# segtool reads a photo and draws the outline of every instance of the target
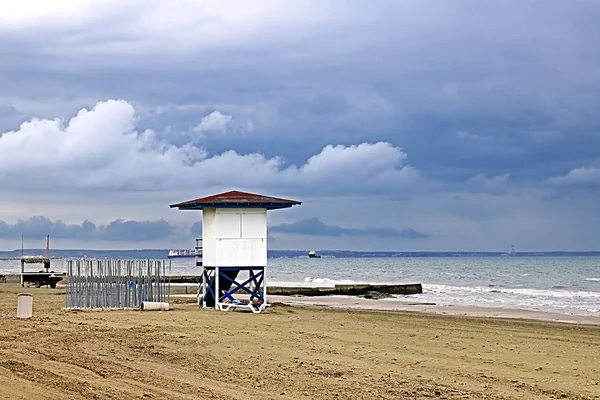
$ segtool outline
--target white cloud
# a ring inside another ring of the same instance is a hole
[[[24,0],[17,2],[0,2],[0,28],[10,29],[25,26],[32,26],[40,24],[45,24],[51,26],[55,26],[59,23],[63,23],[80,21],[91,17],[91,7],[89,2],[82,2],[78,0],[61,0],[53,2],[48,2],[41,0]]]
[[[222,132],[226,131],[233,121],[233,117],[230,115],[224,114],[216,110],[202,118],[201,122],[193,128],[193,132],[203,135],[207,133],[218,132]]]
[[[297,191],[359,193],[377,191],[388,193],[417,187],[423,181],[415,170],[407,165],[405,153],[388,143],[364,143],[352,146],[328,145],[320,153],[309,158],[305,165],[287,166],[281,157],[268,158],[258,153],[240,154],[233,150],[211,156],[203,149],[190,144],[178,146],[161,141],[152,130],[138,131],[134,128],[137,120],[134,107],[124,100],[110,100],[98,103],[92,110],[83,109],[68,121],[60,119],[34,119],[21,125],[20,129],[0,134],[0,184],[4,190],[18,190],[28,186],[36,186],[50,190],[62,190],[66,188],[94,188],[136,190],[155,190],[179,188],[183,185],[192,188],[226,187],[245,188],[275,188],[286,191]],[[228,116],[213,113],[204,119],[205,127],[222,127]]]
[[[45,34],[44,52],[58,54],[77,52],[81,54],[115,54],[130,55],[160,51],[164,55],[199,49],[219,48],[223,46],[266,44],[281,41],[288,35],[292,35],[331,18],[331,5],[313,2],[255,0],[250,3],[242,0],[221,1],[215,0],[196,0],[156,1],[130,0],[126,2],[114,0],[103,0],[92,2],[84,2],[73,0],[61,0],[50,3],[38,0],[23,0],[18,2],[0,2],[0,32],[21,32],[25,29]],[[264,30],[266,26],[279,33],[274,36]],[[205,59],[204,64],[210,64],[213,60]]]
[[[376,188],[387,193],[401,191],[403,188],[393,188],[393,184],[399,184],[404,188],[410,187],[415,190],[414,185],[418,182],[424,184],[417,171],[408,165],[406,154],[396,147],[386,142],[364,143],[352,146],[335,145],[328,145],[318,154],[311,157],[306,164],[297,169],[293,166],[285,172],[292,172],[306,185],[310,185],[313,181],[316,185],[323,181],[351,188],[355,187],[357,192],[362,185],[367,190]]]
[[[547,183],[568,186],[600,186],[600,168],[594,167],[583,167],[570,170],[566,175],[558,176],[547,179]]]

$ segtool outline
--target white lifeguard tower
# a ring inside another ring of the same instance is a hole
[[[287,208],[301,204],[299,201],[284,199],[237,191],[232,191],[170,205],[181,210],[202,210],[202,245],[196,244],[197,251],[202,249],[202,262],[196,257],[196,265],[201,267],[201,277],[198,288],[198,303],[200,307],[227,311],[236,308],[246,308],[256,313],[264,311],[267,306],[265,270],[267,263],[267,210]],[[247,298],[242,300],[233,295],[247,294]]]

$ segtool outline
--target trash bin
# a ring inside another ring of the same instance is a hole
[[[26,293],[22,293],[18,295],[17,314],[17,318],[31,318],[33,309],[33,295]]]

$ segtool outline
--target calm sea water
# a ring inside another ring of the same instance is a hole
[[[545,311],[579,315],[600,315],[600,257],[483,257],[479,258],[323,258],[319,259],[297,258],[269,259],[267,274],[270,285],[282,285],[331,286],[337,283],[422,283],[424,294],[410,296],[414,301],[432,302],[442,305],[481,306]],[[172,275],[191,275],[198,274],[191,260],[172,260]],[[18,262],[0,261],[0,273],[16,273],[20,270]],[[58,271],[62,269],[59,261],[52,268]]]

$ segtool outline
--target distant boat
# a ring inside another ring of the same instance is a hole
[[[509,252],[501,254],[503,255],[501,256],[516,256],[517,253],[516,252],[515,245],[511,245],[511,248]]]
[[[315,250],[314,249],[309,251],[308,256],[310,258],[321,258],[321,256],[317,254]]]
[[[196,254],[194,250],[170,250],[168,254],[168,258],[170,259],[187,258],[195,258]]]

